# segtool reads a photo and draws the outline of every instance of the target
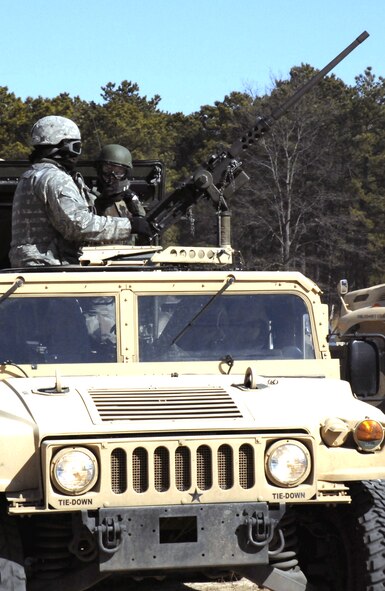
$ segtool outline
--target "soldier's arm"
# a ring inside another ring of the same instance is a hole
[[[55,174],[46,175],[41,188],[44,194],[49,218],[53,226],[66,240],[80,244],[89,243],[100,243],[126,240],[131,235],[131,224],[127,218],[116,218],[96,215],[90,211],[87,201],[69,175],[62,171],[55,171]]]

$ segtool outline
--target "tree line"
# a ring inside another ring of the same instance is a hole
[[[251,180],[231,198],[233,248],[240,251],[248,268],[264,270],[299,270],[314,280],[324,290],[326,301],[331,304],[339,278],[348,278],[350,287],[356,289],[385,281],[382,259],[385,237],[385,78],[376,77],[369,66],[363,74],[358,75],[353,86],[347,85],[332,74],[324,78],[289,111],[272,126],[270,132],[244,153],[243,167]],[[213,105],[205,105],[190,115],[165,112],[160,107],[161,98],[158,94],[151,98],[141,95],[139,86],[133,82],[109,83],[102,89],[100,102],[88,102],[65,93],[53,98],[19,98],[6,87],[0,87],[0,156],[4,159],[26,159],[30,153],[29,136],[33,123],[42,116],[57,114],[73,119],[82,131],[84,159],[95,159],[102,144],[119,143],[129,148],[135,159],[159,159],[165,163],[168,191],[189,176],[197,166],[232,142],[253,126],[257,115],[265,115],[281,104],[317,72],[310,65],[292,68],[288,79],[275,79],[269,93],[259,96],[250,91],[231,93]],[[166,232],[164,241],[203,245],[216,240],[216,215],[210,203],[202,203],[193,208],[191,216]]]

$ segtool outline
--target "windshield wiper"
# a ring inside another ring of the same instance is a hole
[[[16,281],[14,283],[5,293],[0,296],[0,303],[7,299],[12,294],[25,283],[25,279],[22,277],[17,277]]]
[[[8,360],[0,362],[0,365],[7,366],[11,366],[15,367],[20,370],[20,371],[24,376],[28,378],[29,377],[28,375],[23,368],[19,365],[10,360]]]
[[[209,300],[195,315],[174,338],[171,343],[171,345],[175,344],[185,333],[188,329],[192,327],[193,324],[196,320],[217,298],[235,282],[235,278],[233,275],[229,275],[224,286],[215,294]]]

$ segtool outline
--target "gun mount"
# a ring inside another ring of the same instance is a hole
[[[352,51],[368,37],[369,33],[365,31],[281,105],[273,110],[269,116],[257,116],[254,126],[232,144],[229,148],[211,157],[206,163],[201,165],[189,178],[163,200],[152,208],[147,217],[154,230],[154,238],[158,237],[168,228],[185,216],[192,205],[203,199],[211,201],[218,213],[218,247],[228,247],[230,243],[230,220],[228,198],[250,180],[242,167],[241,154],[268,132],[276,121],[281,117]]]

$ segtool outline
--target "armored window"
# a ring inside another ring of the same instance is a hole
[[[111,297],[53,297],[12,297],[0,303],[0,362],[9,361],[19,364],[80,363],[117,362],[115,298]]]
[[[139,361],[175,361],[220,360],[230,356],[235,359],[311,359],[315,358],[309,314],[304,301],[301,297],[289,294],[225,294],[213,299],[212,295],[199,294],[195,295],[166,295],[150,296],[144,295],[138,297],[139,348]]]

